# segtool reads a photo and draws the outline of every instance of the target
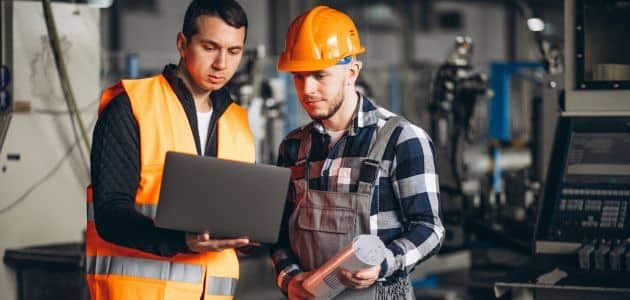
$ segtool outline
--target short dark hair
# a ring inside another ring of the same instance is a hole
[[[247,35],[248,21],[246,13],[240,4],[233,0],[193,0],[189,5],[186,11],[182,31],[189,42],[194,34],[198,33],[197,19],[201,16],[216,16],[222,19],[226,23],[231,26],[237,28],[245,27],[245,38]]]

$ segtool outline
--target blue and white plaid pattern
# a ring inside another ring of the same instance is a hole
[[[383,158],[382,164],[388,172],[380,172],[372,199],[370,223],[371,233],[379,236],[387,246],[386,258],[381,267],[380,279],[388,281],[405,275],[420,262],[437,253],[444,238],[444,228],[440,220],[438,202],[439,190],[438,177],[436,173],[434,148],[429,136],[419,127],[406,122],[396,129],[389,139]],[[362,96],[359,104],[360,108],[348,133],[330,149],[330,137],[320,122],[312,122],[289,133],[280,146],[278,165],[286,167],[295,166],[298,157],[301,141],[312,136],[311,152],[309,158],[311,170],[309,184],[310,189],[343,192],[356,192],[361,162],[367,157],[368,151],[376,136],[376,130],[384,125],[387,119],[395,114],[377,106],[370,100]],[[287,224],[294,207],[293,193],[289,193],[284,214],[279,241],[272,249],[272,258],[278,286],[286,293],[288,281],[292,276],[302,271],[290,247]],[[409,230],[403,230],[398,199],[408,220]]]

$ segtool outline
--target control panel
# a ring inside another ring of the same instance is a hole
[[[549,232],[551,240],[574,242],[583,242],[589,240],[599,240],[603,238],[609,240],[623,240],[629,237],[630,227],[629,207],[630,197],[630,154],[630,132],[571,132],[560,184],[557,188],[557,196]]]
[[[574,267],[587,270],[630,272],[630,116],[563,116],[557,126],[553,149],[544,189],[544,198],[539,209],[536,233],[537,253],[570,254],[578,262]]]

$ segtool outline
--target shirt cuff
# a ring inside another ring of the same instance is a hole
[[[277,279],[277,284],[280,289],[285,293],[288,293],[288,286],[289,282],[292,278],[298,274],[303,272],[303,270],[296,265],[294,264],[287,267],[278,274]]]
[[[179,253],[188,254],[198,254],[198,253],[193,251],[189,248],[187,243],[186,240],[186,232],[182,231],[181,232],[180,238],[177,239],[178,243],[179,243],[178,247],[178,251]]]
[[[381,269],[379,273],[379,279],[383,279],[390,276],[397,270],[395,257],[392,251],[388,248],[386,248],[385,251],[385,256],[383,261],[381,264]]]

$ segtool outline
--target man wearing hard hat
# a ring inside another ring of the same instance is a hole
[[[291,168],[292,178],[279,240],[272,250],[272,257],[279,287],[292,299],[309,299],[314,297],[301,285],[304,279],[360,234],[377,235],[386,244],[385,258],[380,265],[352,272],[342,269],[337,274],[339,281],[348,288],[337,299],[414,299],[413,290],[407,274],[418,264],[438,252],[444,237],[444,228],[440,220],[438,203],[439,189],[432,142],[423,130],[383,108],[356,91],[355,83],[363,64],[356,57],[365,51],[354,23],[346,14],[325,6],[318,6],[304,13],[292,22],[287,33],[284,52],[280,56],[277,66],[278,70],[292,73],[299,102],[314,121],[289,133],[280,145],[278,165]]]

